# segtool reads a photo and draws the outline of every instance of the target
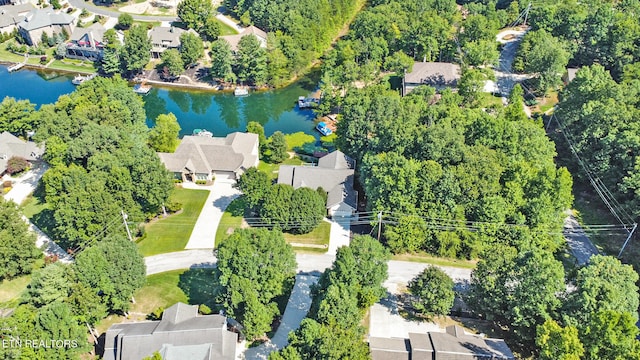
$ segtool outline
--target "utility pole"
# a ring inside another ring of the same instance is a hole
[[[125,226],[129,240],[132,241],[133,241],[130,230],[128,226],[127,221],[128,216],[122,209],[121,212],[123,218],[123,222]]]
[[[382,212],[381,210],[378,214],[378,233],[377,237],[379,243],[381,235],[382,215]]]
[[[632,229],[624,243],[617,257],[618,259],[621,257],[624,250],[631,238],[636,229],[638,224],[636,223],[634,223]]]

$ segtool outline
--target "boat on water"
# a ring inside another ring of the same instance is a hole
[[[133,87],[133,91],[138,94],[145,95],[149,93],[151,91],[152,87],[147,85],[141,84],[137,84]]]
[[[247,88],[240,87],[236,87],[234,91],[234,95],[237,96],[248,96],[249,92]]]
[[[77,74],[72,81],[72,84],[75,85],[79,85],[86,81],[93,79],[96,75],[96,74],[87,75],[83,75]]]
[[[301,109],[313,108],[317,106],[320,102],[320,99],[316,98],[306,98],[303,96],[299,96],[298,101],[298,107]]]
[[[319,122],[316,127],[316,131],[317,129],[323,136],[327,136],[331,134],[332,134],[332,130],[323,122]]]
[[[192,133],[192,134],[196,136],[200,136],[213,137],[213,133],[204,129],[194,129]]]

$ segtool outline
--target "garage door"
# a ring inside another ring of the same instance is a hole
[[[222,171],[218,172],[214,172],[214,177],[215,175],[216,182],[234,182],[234,184],[236,180],[234,172],[225,172]]]

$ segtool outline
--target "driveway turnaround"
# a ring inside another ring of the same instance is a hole
[[[374,304],[370,309],[370,313],[369,336],[388,338],[408,338],[409,332],[418,333],[425,333],[429,331],[438,332],[445,331],[433,322],[409,320],[404,318],[399,314],[396,302],[397,302],[396,295],[392,295],[382,299],[379,302]]]
[[[306,316],[310,308],[312,300],[310,294],[310,286],[318,281],[318,277],[307,275],[297,275],[295,283],[280,324],[273,338],[259,346],[247,349],[244,358],[247,360],[258,360],[267,359],[270,353],[281,349],[288,345],[288,336],[291,331],[297,330],[301,322]]]
[[[48,167],[44,162],[36,165],[29,171],[17,178],[13,178],[6,174],[1,180],[9,180],[13,182],[11,190],[6,194],[4,196],[6,200],[11,200],[20,205],[35,189],[40,179]]]
[[[235,181],[227,179],[216,179],[213,185],[209,186],[202,186],[191,183],[183,183],[183,188],[196,189],[204,189],[209,190],[209,195],[197,220],[189,240],[185,248],[186,250],[197,249],[213,249],[215,246],[215,235],[222,216],[225,210],[232,200],[240,195],[239,190],[233,188]]]

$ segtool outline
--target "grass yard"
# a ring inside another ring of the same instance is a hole
[[[49,235],[53,234],[53,228],[55,224],[55,221],[53,217],[53,211],[49,208],[49,204],[42,202],[42,198],[31,195],[25,199],[25,200],[21,206],[22,213],[41,230],[46,234]]]
[[[30,282],[31,280],[31,275],[26,275],[10,280],[3,280],[0,284],[0,308],[10,308],[16,306],[19,298],[22,293]]]
[[[207,190],[194,190],[179,188],[175,188],[171,196],[171,201],[176,201],[182,204],[183,208],[181,212],[169,216],[165,218],[154,221],[145,226],[145,235],[138,243],[138,247],[143,256],[147,256],[183,250],[188,241],[198,217],[205,203],[209,193]]]
[[[415,262],[421,263],[425,263],[434,265],[468,269],[474,269],[476,266],[476,262],[466,260],[454,259],[435,257],[425,253],[418,253],[414,254],[402,254],[392,255],[392,260]]]
[[[258,166],[258,170],[265,172],[273,179],[277,179],[278,175],[279,165],[301,165],[305,163],[299,157],[294,157],[285,160],[285,161],[279,164],[273,164],[262,161],[261,160]]]
[[[233,230],[241,227],[244,213],[246,205],[242,197],[238,197],[231,202],[223,214],[215,235],[215,242],[216,246],[226,239],[229,234],[233,232]]]
[[[222,22],[218,19],[216,17],[216,21],[218,22],[220,29],[220,36],[230,35],[234,35],[237,34],[237,31],[233,28],[226,24]]]
[[[147,284],[133,295],[137,303],[132,304],[130,311],[131,315],[129,320],[144,320],[146,316],[161,307],[165,309],[171,306],[177,302],[182,302],[190,304],[205,304],[210,307],[214,307],[213,300],[214,278],[212,273],[212,269],[183,269],[152,275],[147,277]],[[125,316],[110,315],[105,319],[98,323],[96,327],[100,334],[104,332],[113,324],[125,321]]]
[[[284,233],[285,240],[289,243],[310,245],[327,246],[323,249],[314,247],[295,247],[297,248],[301,248],[305,250],[311,250],[321,252],[323,253],[327,251],[329,243],[331,224],[326,221],[321,221],[319,225],[315,229],[309,233],[305,234],[294,234]]]

